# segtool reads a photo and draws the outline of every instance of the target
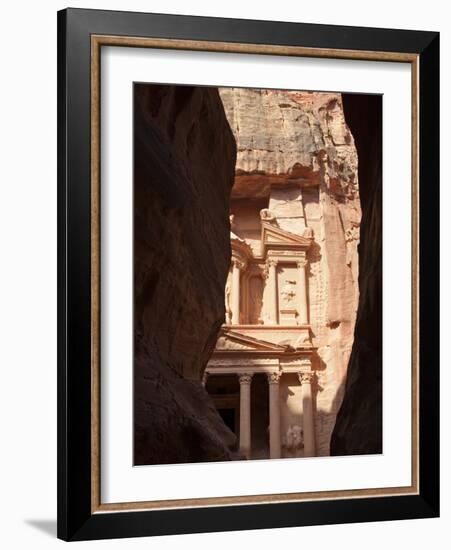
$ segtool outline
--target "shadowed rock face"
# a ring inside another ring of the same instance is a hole
[[[382,98],[378,96],[343,94],[343,104],[346,121],[353,134],[357,149],[359,160],[358,173],[359,177],[362,212],[359,252],[359,281],[360,295],[354,342],[348,369],[344,397],[336,422],[331,441],[331,455],[361,454],[382,453],[382,145],[381,141],[382,115]]]
[[[134,333],[135,433],[134,464],[173,463],[230,459],[235,437],[224,424],[200,382],[203,371],[214,347],[219,329],[224,318],[224,287],[230,262],[229,217],[229,196],[234,177],[236,146],[217,89],[183,86],[135,85],[134,130],[135,135],[134,180]]]

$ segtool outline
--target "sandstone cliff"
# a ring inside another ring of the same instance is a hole
[[[200,382],[204,367],[214,347],[219,329],[224,318],[224,287],[230,262],[229,217],[229,196],[234,177],[236,147],[217,89],[183,86],[135,85],[134,233],[135,351],[135,416],[135,464],[191,462],[230,459],[235,437],[225,426]]]
[[[310,318],[314,346],[318,348],[316,399],[317,410],[316,419],[317,455],[328,455],[331,434],[342,396],[347,366],[352,344],[358,299],[358,263],[357,246],[359,238],[360,208],[356,150],[353,137],[344,119],[341,94],[229,88],[221,88],[220,92],[228,119],[237,142],[238,153],[233,198],[238,201],[242,198],[270,198],[268,205],[280,227],[293,233],[302,234],[307,226],[313,231],[314,243],[308,257],[310,270],[308,275]]]
[[[380,453],[382,449],[382,142],[382,101],[381,96],[346,94],[343,98],[345,118],[353,133],[359,157],[359,178],[364,184],[361,189],[362,216],[361,233],[361,242],[359,246],[359,272],[360,298],[352,353],[349,363],[344,399],[338,415],[331,442],[331,454],[336,455]]]

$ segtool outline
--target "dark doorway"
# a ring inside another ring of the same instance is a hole
[[[235,432],[236,420],[235,408],[220,408],[222,409],[218,409],[218,411],[221,417],[228,428],[233,432]]]
[[[269,433],[268,429],[269,425],[269,397],[267,375],[258,373],[253,375],[251,390],[251,436],[252,444],[251,459],[265,459],[269,458]]]
[[[234,374],[226,374],[212,375],[210,374],[207,379],[206,389],[212,399],[219,414],[228,428],[239,437],[238,413],[239,409],[239,386],[238,377]]]

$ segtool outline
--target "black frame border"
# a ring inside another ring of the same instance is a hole
[[[431,32],[185,16],[77,9],[70,8],[58,12],[58,523],[58,537],[64,540],[80,540],[252,529],[434,517],[439,515],[439,154],[439,33]],[[306,47],[311,48],[407,53],[419,55],[419,370],[420,374],[419,395],[419,495],[343,499],[158,510],[91,513],[91,236],[90,217],[91,180],[90,51],[92,34]]]

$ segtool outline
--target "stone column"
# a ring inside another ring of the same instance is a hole
[[[315,433],[313,411],[312,388],[313,372],[300,372],[298,375],[301,386],[302,407],[303,417],[304,457],[310,457],[315,456]]]
[[[243,374],[239,374],[240,392],[240,433],[239,450],[246,458],[250,459],[251,447],[251,388],[252,374],[247,373]]]
[[[275,372],[271,373],[268,373],[269,393],[269,432],[270,454],[271,459],[281,457],[281,445],[280,422],[280,410],[279,387],[279,380],[281,376],[281,372]]]
[[[240,270],[242,266],[241,262],[236,258],[232,258],[232,290],[231,309],[232,313],[231,318],[231,324],[237,325],[240,321]]]
[[[268,276],[267,280],[268,288],[268,314],[269,324],[274,324],[274,325],[278,323],[278,300],[277,277],[277,260],[272,258],[267,260],[268,272]]]
[[[304,325],[309,323],[308,314],[307,286],[306,277],[307,262],[303,260],[298,262],[297,263],[298,272],[299,290],[298,302],[299,304],[299,324]]]

